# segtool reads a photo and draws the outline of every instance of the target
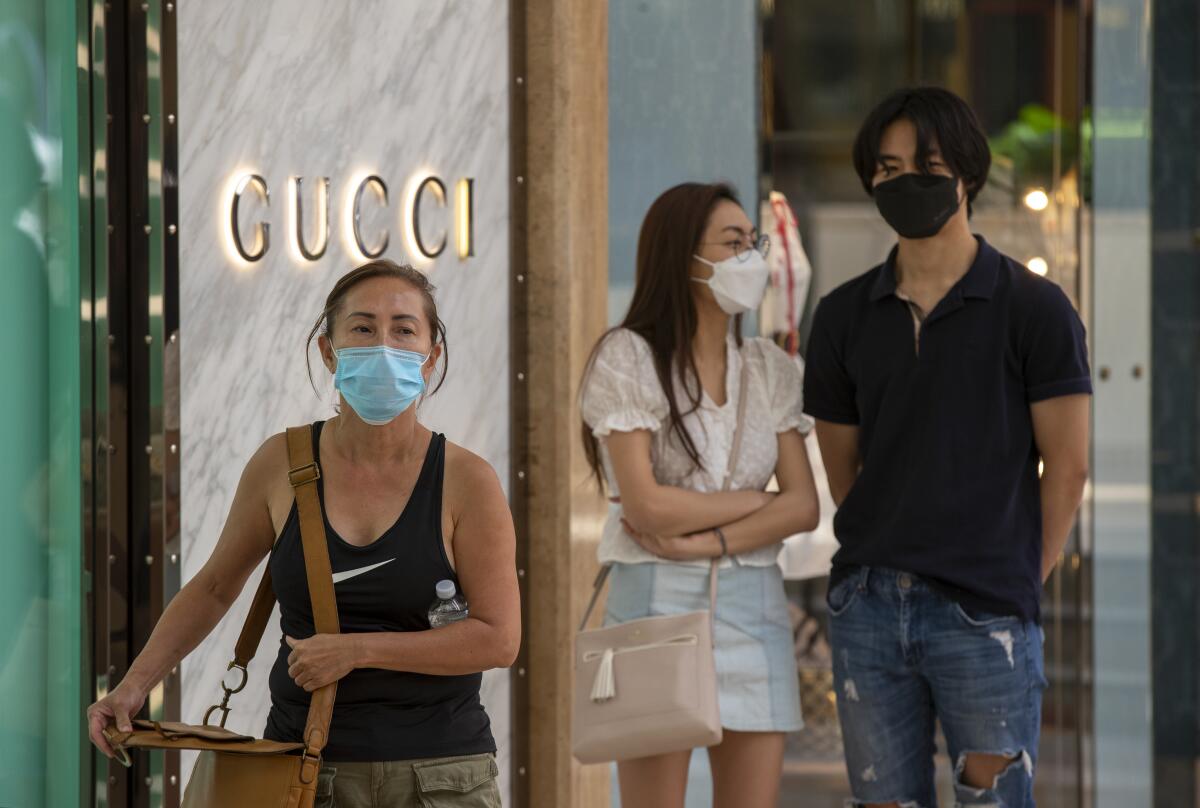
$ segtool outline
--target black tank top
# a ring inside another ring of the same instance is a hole
[[[330,761],[376,762],[496,752],[489,721],[479,698],[482,674],[439,676],[374,669],[355,669],[339,682],[325,758]],[[326,517],[324,522],[342,633],[429,631],[427,611],[436,598],[435,585],[441,579],[458,581],[445,552],[441,527],[445,435],[434,434],[411,498],[396,523],[374,542],[364,547],[349,544],[336,534]],[[308,638],[315,633],[304,563],[297,511],[294,504],[268,561],[285,636]],[[301,741],[311,697],[287,675],[289,648],[283,640],[269,680],[272,702],[264,737],[291,742]],[[322,421],[313,426],[315,456],[319,464],[319,443]],[[324,506],[323,483],[317,485]]]

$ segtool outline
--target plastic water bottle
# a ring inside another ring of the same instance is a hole
[[[437,582],[436,587],[437,600],[431,605],[428,614],[428,620],[431,628],[436,629],[466,619],[469,612],[466,599],[457,595],[457,590],[453,581],[447,579]]]

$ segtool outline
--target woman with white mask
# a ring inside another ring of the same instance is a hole
[[[592,470],[611,503],[599,550],[600,563],[612,566],[605,624],[708,609],[710,563],[718,559],[714,651],[722,740],[708,749],[716,807],[764,808],[777,804],[786,733],[802,727],[789,615],[777,557],[784,537],[813,529],[818,523],[817,497],[803,439],[812,424],[802,413],[800,368],[769,340],[741,337],[741,316],[761,303],[768,278],[766,237],[761,238],[727,185],[687,183],[666,191],[650,206],[639,236],[635,292],[627,315],[596,345],[580,386],[584,445]],[[618,762],[622,807],[683,806],[691,749]],[[778,493],[764,492],[772,475],[778,479]]]

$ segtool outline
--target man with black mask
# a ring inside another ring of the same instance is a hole
[[[1086,482],[1091,384],[1083,324],[1063,292],[970,232],[970,206],[985,183],[991,161],[987,141],[975,115],[962,99],[940,88],[918,88],[893,93],[869,114],[858,135],[853,153],[857,173],[899,241],[885,262],[823,298],[816,312],[807,357],[804,408],[813,417],[832,493],[839,506],[834,528],[839,541],[828,596],[839,712],[855,805],[872,806],[934,806],[934,723],[941,722],[953,764],[956,801],[963,806],[1032,806],[1044,677],[1039,605],[1041,587],[1065,546]]]

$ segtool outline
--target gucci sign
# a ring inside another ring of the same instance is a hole
[[[434,260],[445,252],[453,232],[455,250],[460,260],[474,256],[473,211],[474,178],[461,178],[455,185],[453,202],[445,183],[437,175],[426,173],[413,176],[407,184],[400,216],[400,223],[407,252],[416,261]],[[271,248],[271,190],[267,180],[259,173],[245,172],[233,176],[227,193],[228,213],[227,223],[230,251],[249,265],[262,260]],[[315,262],[323,257],[329,245],[331,226],[330,178],[313,177],[310,191],[309,178],[293,176],[288,178],[287,203],[289,223],[287,233],[295,254],[303,262]],[[364,234],[364,211],[368,205],[386,209],[389,205],[389,187],[379,175],[369,174],[350,182],[345,189],[342,222],[348,247],[365,259],[379,258],[387,251],[391,239],[388,227],[378,227]],[[243,233],[243,221],[252,205],[257,208],[259,218],[250,224],[251,234]],[[422,208],[444,211],[439,222],[422,221]],[[316,217],[306,228],[307,216]],[[315,234],[311,239],[306,234],[307,230]]]

